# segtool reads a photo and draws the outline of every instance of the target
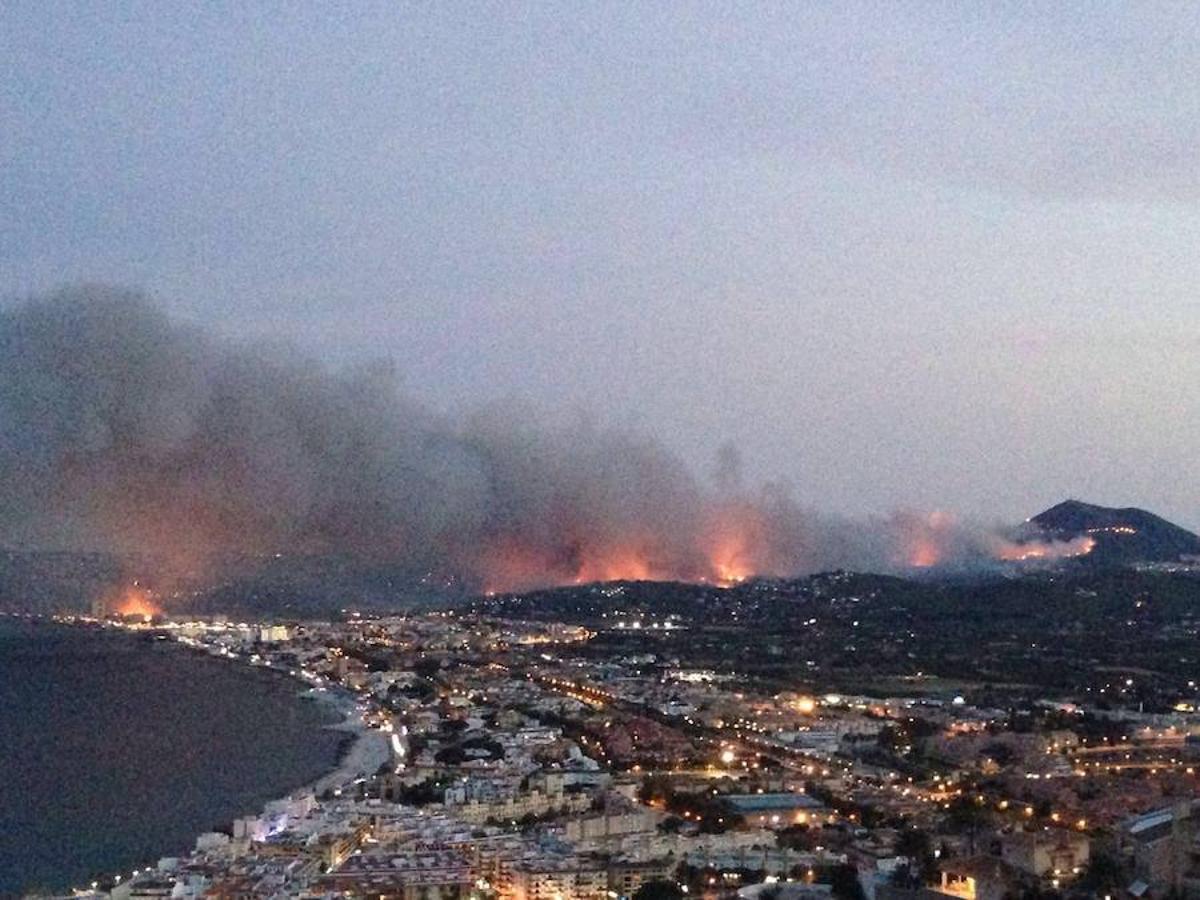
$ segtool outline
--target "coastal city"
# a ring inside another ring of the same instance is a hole
[[[77,887],[76,895],[115,898],[369,897],[526,899],[700,897],[995,900],[1012,896],[1163,896],[1200,889],[1196,794],[1200,749],[1194,682],[1180,682],[1172,704],[1072,702],[1059,690],[1016,702],[962,682],[915,678],[893,693],[847,693],[834,675],[824,690],[820,664],[790,690],[728,664],[696,664],[714,630],[685,613],[655,614],[637,603],[635,586],[599,585],[572,591],[561,620],[545,598],[483,598],[462,608],[400,615],[347,612],[335,621],[240,622],[133,614],[59,619],[79,626],[117,628],[293,678],[304,697],[327,708],[352,739],[335,772],[195,840],[194,849]],[[1111,691],[1134,691],[1136,676],[1122,672]],[[727,627],[727,649],[756,633]]]
[[[1200,900],[1200,352],[1200,2],[377,2],[4,0],[0,27],[0,900]]]

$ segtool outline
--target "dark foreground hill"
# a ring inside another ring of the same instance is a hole
[[[1090,562],[1101,564],[1124,564],[1140,562],[1174,562],[1200,556],[1200,537],[1150,512],[1136,508],[1111,508],[1068,499],[1033,517],[1029,523],[1044,533],[1064,541],[1088,535],[1097,543],[1088,556]]]
[[[171,575],[152,559],[120,558],[105,554],[0,549],[0,612],[89,612],[100,608],[113,611],[106,599],[135,584],[146,592],[152,604],[178,614],[314,618],[336,616],[343,610],[381,611],[436,607],[461,602],[472,593],[473,586],[385,561],[366,561],[338,556],[251,556],[208,561],[199,572]],[[556,614],[571,618],[629,603],[659,618],[670,615],[694,616],[702,609],[710,622],[770,620],[777,615],[788,618],[795,610],[794,600],[842,596],[850,604],[872,597],[928,597],[1021,573],[1001,567],[982,567],[968,571],[933,570],[918,581],[881,575],[838,573],[798,579],[757,579],[730,590],[705,585],[670,583],[623,583],[531,592],[482,604],[493,612]],[[1027,524],[1028,538],[1093,539],[1096,545],[1086,556],[1059,561],[1040,568],[1069,580],[1101,570],[1127,568],[1130,564],[1200,560],[1200,537],[1149,512],[1135,508],[1117,509],[1068,500],[1034,517]]]
[[[1074,567],[973,580],[919,580],[840,573],[785,580],[753,580],[726,590],[696,585],[632,582],[574,586],[526,594],[477,598],[468,608],[478,615],[565,621],[585,625],[596,636],[578,651],[595,657],[648,660],[664,669],[691,668],[731,673],[770,690],[840,691],[885,696],[931,693],[945,701],[963,693],[986,705],[1006,706],[1015,698],[1067,698],[1084,704],[1142,705],[1147,712],[1170,711],[1178,702],[1200,703],[1195,673],[1200,663],[1200,572]]]

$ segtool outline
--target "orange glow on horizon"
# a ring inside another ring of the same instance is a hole
[[[772,529],[762,509],[752,503],[733,501],[723,505],[712,514],[706,532],[703,551],[708,571],[704,580],[722,587],[731,587],[755,576],[778,574],[771,565]]]
[[[954,515],[943,511],[935,511],[927,514],[901,513],[894,518],[899,544],[895,556],[898,563],[915,568],[930,568],[938,565],[946,559],[957,525]]]
[[[161,613],[161,610],[146,590],[135,585],[125,588],[122,592],[113,609],[114,614],[121,617],[138,616],[149,619]]]
[[[939,550],[932,540],[926,537],[917,537],[910,549],[908,556],[908,564],[917,568],[929,568],[937,565],[941,558]]]
[[[746,532],[735,528],[729,530],[717,540],[708,557],[708,564],[711,570],[710,580],[717,585],[726,587],[738,584],[757,573],[751,561],[753,554]]]
[[[1012,542],[1002,542],[995,550],[996,557],[1002,561],[1019,562],[1038,560],[1052,560],[1085,556],[1095,548],[1096,540],[1090,536],[1085,536],[1065,541],[1034,541],[1022,543]]]
[[[514,538],[508,537],[494,542],[482,553],[481,568],[485,574],[484,593],[491,594],[565,585],[615,581],[653,581],[682,577],[667,567],[656,565],[646,551],[632,545],[582,547],[571,554],[569,559],[563,560],[529,546]]]
[[[709,510],[693,533],[682,536],[641,532],[620,536],[605,532],[591,538],[582,534],[556,545],[531,543],[514,534],[495,537],[465,565],[482,574],[484,594],[617,581],[677,581],[733,587],[753,577],[793,577],[813,570],[812,561],[804,561],[804,544],[786,531],[780,532],[774,520],[754,503],[732,501]],[[937,510],[930,512],[899,511],[879,526],[888,542],[888,560],[893,567],[929,569],[955,562],[970,565],[990,560],[1016,563],[1060,560],[1084,556],[1095,547],[1095,538],[1085,535],[1069,540],[1035,539],[1020,541],[962,524],[952,513]]]
[[[627,580],[632,581],[657,580],[662,574],[656,574],[648,562],[634,550],[617,549],[610,555],[587,559],[580,567],[575,576],[576,583],[584,583]]]

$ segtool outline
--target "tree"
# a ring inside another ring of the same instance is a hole
[[[890,878],[890,883],[897,888],[906,889],[917,889],[922,887],[923,882],[912,863],[905,863],[898,866],[894,869]]]
[[[795,824],[779,829],[776,833],[776,841],[778,846],[801,851],[810,851],[815,847],[818,841],[818,835],[816,831],[812,830],[805,824]]]
[[[654,800],[660,800],[670,797],[672,793],[669,779],[660,775],[646,775],[642,780],[637,793],[638,799],[643,803],[649,803]]]
[[[987,744],[982,751],[984,755],[991,758],[1001,767],[1007,766],[1014,761],[1015,755],[1011,747],[998,741]]]
[[[829,878],[833,895],[841,900],[863,900],[864,894],[855,867],[848,864],[842,864],[834,867],[830,872]]]
[[[677,833],[682,825],[684,824],[684,820],[678,816],[673,815],[669,815],[658,823],[657,828],[660,832],[667,833]]]
[[[665,880],[652,880],[642,884],[633,895],[633,900],[681,900],[684,894],[676,882]]]
[[[1117,889],[1126,883],[1125,874],[1119,861],[1108,853],[1101,851],[1092,853],[1089,862],[1076,885],[1098,895],[1105,893],[1116,893]]]
[[[908,858],[909,863],[898,870],[894,882],[900,886],[917,887],[935,880],[937,873],[937,863],[932,847],[932,840],[927,832],[914,828],[907,828],[899,833],[896,845],[896,854]]]
[[[930,853],[931,842],[928,834],[920,829],[909,828],[899,833],[896,843],[895,850],[897,854],[915,860],[920,860]]]
[[[970,853],[975,853],[977,833],[986,816],[986,807],[983,803],[967,795],[954,798],[946,817],[946,825],[956,832],[968,834]]]
[[[413,663],[412,670],[422,678],[431,679],[437,675],[441,669],[441,663],[438,659],[427,657],[423,657],[418,659]]]

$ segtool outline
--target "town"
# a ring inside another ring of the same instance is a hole
[[[1178,702],[1147,704],[1132,673],[1107,673],[1108,698],[1081,702],[1092,685],[1034,693],[930,676],[879,677],[892,691],[845,690],[846,678],[811,661],[791,687],[738,660],[771,653],[776,639],[726,611],[723,627],[680,606],[639,604],[637,586],[614,584],[575,589],[568,604],[516,597],[484,598],[459,608],[402,615],[346,613],[337,620],[253,623],[126,616],[103,621],[241,664],[275,669],[297,680],[297,690],[337,712],[355,740],[335,772],[221,831],[199,835],[192,852],[96,881],[77,893],[118,898],[365,897],[423,898],[828,897],[876,900],[946,897],[989,900],[1012,896],[1161,896],[1200,889],[1196,849],[1200,719],[1184,682],[1173,688]],[[847,575],[808,584],[839,598],[864,586]],[[870,604],[839,603],[864,619]]]

